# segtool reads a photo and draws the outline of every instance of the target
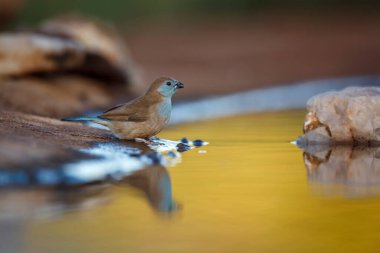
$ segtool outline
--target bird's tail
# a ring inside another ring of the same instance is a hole
[[[62,121],[75,121],[73,122],[80,121],[96,121],[101,120],[97,117],[69,117],[67,118],[63,118]]]
[[[85,122],[90,123],[88,122],[99,124],[109,128],[112,124],[109,120],[100,118],[98,117],[68,117],[70,118],[66,118],[62,119],[62,121],[79,122]]]

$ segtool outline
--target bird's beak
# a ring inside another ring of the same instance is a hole
[[[177,81],[175,85],[175,86],[177,89],[184,88],[184,84],[178,81]]]

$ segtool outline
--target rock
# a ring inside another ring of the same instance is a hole
[[[331,142],[331,136],[325,126],[321,126],[314,129],[308,131],[303,135],[299,137],[296,141],[296,144],[301,147],[307,147],[311,145],[329,145]]]
[[[121,84],[136,85],[139,79],[136,69],[127,51],[126,44],[118,35],[115,29],[111,26],[100,21],[76,16],[65,16],[43,22],[41,25],[33,29],[26,31],[11,32],[0,34],[0,76],[19,76],[33,73],[78,72],[86,75],[92,77],[105,79],[109,82]]]
[[[307,113],[304,125],[304,135],[299,139],[299,143],[318,144],[351,144],[369,145],[376,144],[380,139],[380,88],[374,87],[361,88],[355,87],[350,87],[338,92],[334,91],[320,94],[311,98],[307,104]]]
[[[107,78],[110,80],[131,85],[136,85],[139,81],[139,77],[136,68],[132,62],[124,41],[121,38],[114,27],[98,20],[80,17],[81,16],[61,16],[44,22],[37,28],[37,32],[54,37],[71,40],[80,45],[85,53],[85,57],[84,62],[76,67],[78,71]]]
[[[113,28],[98,21],[79,17],[63,17],[47,21],[38,27],[31,30],[0,34],[0,109],[13,110],[44,116],[60,118],[82,114],[88,111],[105,109],[124,99],[134,91],[139,84],[138,79],[138,74],[127,52],[126,46]]]
[[[85,53],[80,43],[66,38],[54,37],[40,34],[26,33],[5,33],[0,35],[0,76],[18,76],[32,73],[55,72],[72,69],[83,64],[85,57]]]

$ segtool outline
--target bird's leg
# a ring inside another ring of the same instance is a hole
[[[149,140],[152,141],[156,141],[160,140],[160,138],[156,136],[149,137]]]
[[[135,141],[138,142],[145,143],[143,144],[149,145],[153,145],[157,146],[160,145],[164,145],[164,144],[159,142],[160,139],[157,137],[151,137],[146,139],[144,138],[135,138]]]
[[[136,138],[134,139],[136,142],[140,142],[143,143],[147,145],[151,144],[151,143],[150,139],[140,138]]]
[[[149,138],[149,142],[150,141],[152,145],[165,145],[164,143],[160,142],[161,139],[159,137],[153,136]]]

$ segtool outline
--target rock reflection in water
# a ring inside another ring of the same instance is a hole
[[[341,146],[337,147],[319,146],[312,146],[305,149],[303,156],[309,180],[313,189],[321,193],[329,195],[343,195],[353,197],[376,195],[380,195],[380,148],[370,147],[361,147]]]

